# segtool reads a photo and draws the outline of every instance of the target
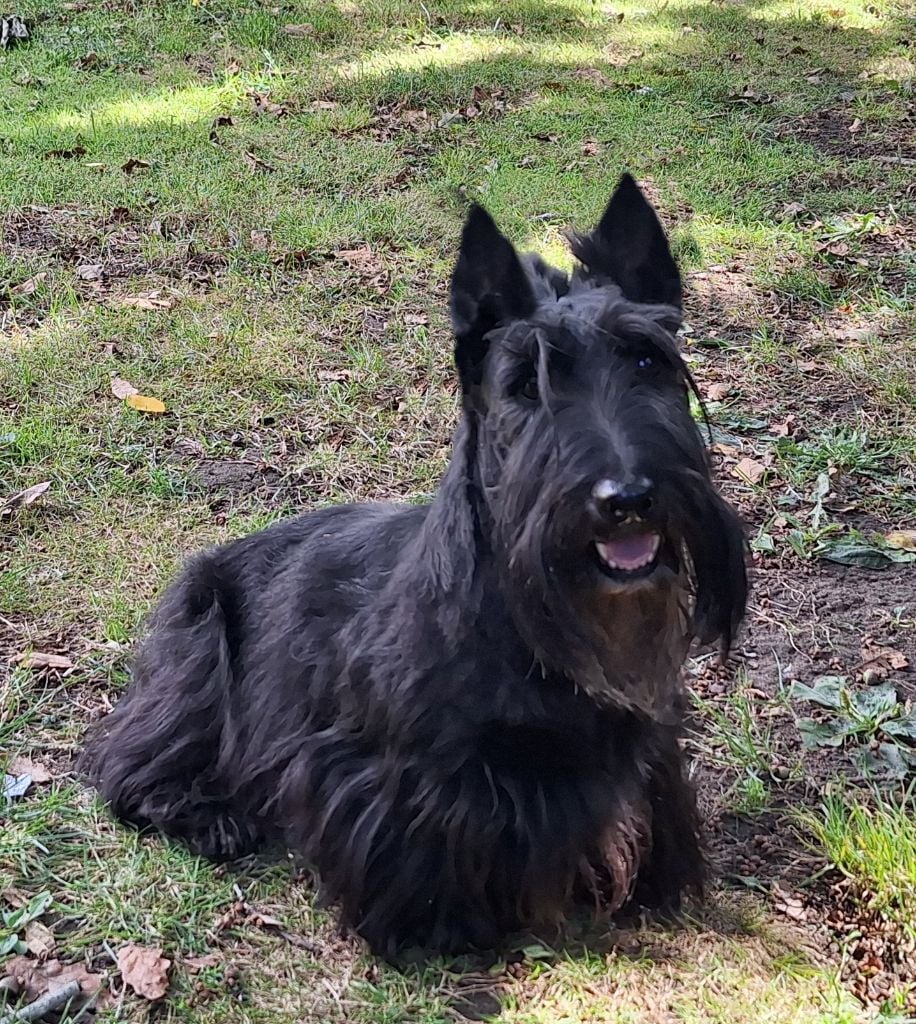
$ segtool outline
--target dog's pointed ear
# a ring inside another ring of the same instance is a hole
[[[501,234],[491,216],[480,205],[471,206],[463,229],[458,259],[451,281],[450,311],[455,340],[455,361],[465,391],[480,380],[481,368],[487,349],[486,334],[501,323],[529,316],[537,306],[529,275],[510,241]]]
[[[619,286],[625,297],[634,302],[675,306],[679,308],[682,303],[682,288],[681,279],[664,231],[655,211],[630,174],[623,174],[598,225],[590,235],[572,237],[572,252],[585,266],[587,276],[608,277]]]

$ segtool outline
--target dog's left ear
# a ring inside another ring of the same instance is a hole
[[[624,174],[610,200],[598,225],[590,235],[572,237],[571,242],[573,253],[585,266],[587,276],[607,277],[619,286],[625,297],[634,302],[681,307],[682,301],[682,287],[680,275],[663,229],[653,208],[629,174]]]
[[[480,206],[474,205],[469,212],[462,234],[458,260],[452,277],[450,305],[452,325],[455,336],[455,362],[465,391],[480,381],[482,366],[487,349],[486,334],[499,324],[531,315],[537,305],[529,276],[513,245],[501,234],[491,216]]]

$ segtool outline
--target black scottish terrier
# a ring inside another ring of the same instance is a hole
[[[681,666],[692,637],[729,644],[745,610],[745,546],[738,519],[712,485],[702,440],[688,408],[692,381],[674,338],[680,321],[681,281],[661,226],[631,177],[623,177],[595,231],[571,240],[579,265],[570,278],[533,255],[520,256],[480,206],[468,214],[452,284],[451,307],[463,412],[450,465],[433,504],[414,507],[355,505],[316,511],[195,557],[163,597],[135,663],[130,691],[91,737],[84,761],[91,777],[118,817],[177,836],[206,857],[231,860],[278,839],[303,855],[349,924],[379,953],[416,945],[432,952],[495,948],[514,929],[556,924],[575,895],[587,895],[611,911],[624,905],[675,908],[685,892],[701,889],[704,873],[697,810],[679,742],[684,711]]]

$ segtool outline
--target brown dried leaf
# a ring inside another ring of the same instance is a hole
[[[252,151],[244,151],[243,157],[247,163],[252,169],[267,173],[272,173],[277,169],[265,161],[258,157]]]
[[[271,244],[271,236],[269,231],[259,230],[251,230],[250,237],[252,250],[264,252],[269,251]]]
[[[188,971],[194,973],[208,968],[217,966],[221,963],[221,959],[219,955],[215,953],[203,954],[205,955],[186,957],[181,961]]]
[[[135,307],[140,309],[149,310],[172,309],[176,304],[177,300],[172,296],[163,296],[156,292],[151,292],[146,294],[142,294],[135,296],[122,296],[117,300],[120,305]]]
[[[24,936],[26,945],[30,953],[39,958],[45,958],[54,950],[56,942],[50,929],[39,921],[33,920],[26,925]]]
[[[590,138],[584,141],[581,147],[581,152],[583,156],[595,156],[599,154],[600,150],[600,146],[596,139]]]
[[[761,463],[747,457],[740,460],[732,469],[732,475],[751,484],[757,484],[762,480],[767,471],[765,466]]]
[[[572,77],[576,79],[589,82],[601,88],[609,88],[613,86],[612,82],[601,70],[594,68],[582,68],[574,71]]]
[[[95,281],[101,279],[104,274],[104,266],[101,264],[86,264],[76,267],[76,276],[82,280],[91,281]]]
[[[37,651],[30,651],[15,656],[12,660],[25,668],[39,669],[48,668],[59,670],[66,670],[73,667],[73,663],[68,657],[60,655]]]
[[[288,107],[274,102],[270,100],[267,94],[252,92],[248,94],[252,100],[256,115],[268,115],[277,118],[285,116],[288,112]]]
[[[894,648],[883,646],[868,646],[861,649],[862,662],[859,667],[859,671],[868,672],[872,680],[884,679],[891,671],[900,671],[909,667],[909,660],[905,654]]]
[[[712,383],[707,386],[706,391],[706,396],[709,401],[721,401],[725,399],[731,391],[731,386],[726,383]]]
[[[42,763],[34,762],[23,756],[19,756],[12,759],[9,764],[7,769],[9,773],[17,776],[27,774],[31,777],[33,783],[38,784],[46,783],[51,781],[53,777],[51,773]]]
[[[797,421],[794,414],[789,414],[783,422],[773,426],[773,433],[778,437],[788,437],[792,436],[797,428]]]
[[[290,23],[283,26],[282,31],[287,35],[291,37],[304,37],[313,35],[315,30],[313,25],[309,23]]]
[[[36,290],[39,284],[48,278],[48,272],[39,272],[39,273],[15,286],[9,290],[11,294],[25,296],[33,294]]]
[[[112,394],[116,397],[123,400],[132,395],[139,394],[138,390],[134,386],[124,379],[115,376],[111,378],[110,387]]]
[[[83,1000],[92,998],[95,1009],[103,1009],[108,1003],[108,993],[101,989],[105,979],[102,975],[89,971],[83,963],[63,964],[57,959],[49,960],[42,964],[31,958],[24,956],[16,956],[7,961],[4,966],[4,973],[21,981],[25,1002],[32,1002],[49,992],[53,993],[74,981],[79,984]]]
[[[8,514],[13,508],[30,505],[40,497],[51,487],[51,481],[46,481],[32,486],[12,495],[0,504],[0,514]]]
[[[885,541],[888,546],[897,549],[909,551],[916,551],[916,530],[901,530],[899,531],[893,531],[885,535]]]
[[[146,169],[150,168],[151,164],[145,160],[131,157],[121,166],[121,170],[128,175],[132,174],[135,170]]]
[[[151,1001],[159,1000],[167,994],[169,986],[168,971],[172,962],[164,957],[162,949],[158,947],[145,947],[130,943],[118,950],[117,961],[124,982],[133,989],[136,994]]]
[[[71,148],[60,149],[49,151],[44,154],[46,158],[67,159],[79,158],[85,155],[87,151],[85,147],[79,144]]]

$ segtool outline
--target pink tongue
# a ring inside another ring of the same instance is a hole
[[[657,539],[657,534],[649,533],[631,535],[598,544],[599,551],[604,560],[624,569],[638,568],[649,561],[655,554]]]

